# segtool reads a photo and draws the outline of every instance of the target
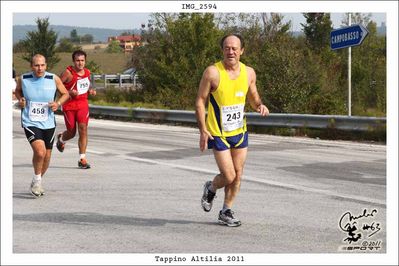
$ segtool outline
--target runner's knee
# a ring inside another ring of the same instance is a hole
[[[226,181],[227,185],[229,185],[234,182],[234,181],[236,178],[236,172],[233,170],[229,171],[226,171],[223,175]]]
[[[241,180],[241,178],[243,174],[243,169],[239,169],[237,170],[236,171],[236,180]]]
[[[243,171],[241,170],[237,170],[239,171],[235,171],[235,173],[234,177],[231,181],[230,183],[229,181],[229,185],[235,185],[233,186],[239,187],[241,182],[241,179]]]
[[[46,149],[38,149],[34,151],[34,157],[37,159],[44,160],[46,156]]]
[[[86,134],[87,132],[87,125],[85,124],[79,124],[78,126],[79,134]]]
[[[236,187],[240,187],[241,180],[241,176],[236,176],[236,177],[232,183],[230,184],[233,185]]]

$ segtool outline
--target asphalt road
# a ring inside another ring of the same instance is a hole
[[[242,222],[242,227],[230,228],[217,224],[217,215],[223,203],[223,191],[218,191],[212,212],[205,213],[200,205],[203,184],[218,172],[211,150],[201,153],[198,148],[198,129],[175,126],[120,122],[90,119],[89,128],[89,143],[87,155],[92,168],[88,170],[77,169],[78,156],[77,139],[68,142],[63,154],[54,148],[50,167],[43,180],[46,195],[38,199],[33,198],[28,190],[32,176],[31,150],[20,125],[19,112],[13,111],[13,253],[22,253],[238,253],[352,253],[357,252],[386,253],[386,146],[342,141],[332,141],[250,134],[250,146],[241,189],[234,206],[235,213]],[[57,133],[65,128],[62,118],[57,116]],[[340,229],[340,221],[345,230]]]

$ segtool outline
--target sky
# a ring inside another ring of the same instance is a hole
[[[47,18],[48,16],[51,25],[59,25],[74,26],[99,28],[118,29],[129,29],[140,28],[142,23],[147,24],[150,17],[150,13],[140,12],[142,13],[63,13],[54,13],[14,13],[13,18],[13,25],[36,25],[35,21],[38,17],[43,18]],[[291,20],[292,22],[292,31],[300,31],[302,28],[300,24],[306,22],[302,14],[303,13],[282,13],[286,21]],[[341,22],[345,15],[345,13],[330,13],[334,28],[338,28],[341,26]],[[376,22],[379,27],[382,23],[386,21],[386,13],[372,13],[371,19]]]

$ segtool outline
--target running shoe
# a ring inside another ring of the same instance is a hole
[[[211,191],[210,191],[208,187],[211,185],[212,181],[207,181],[204,185],[203,195],[201,199],[201,204],[204,211],[208,212],[211,210],[214,198],[215,198],[216,193],[214,193]]]
[[[234,213],[231,209],[227,209],[227,210],[223,212],[221,210],[219,213],[218,223],[224,225],[231,227],[236,227],[241,225],[241,224],[240,220],[234,217]]]
[[[85,158],[81,158],[78,162],[78,167],[81,169],[88,169],[92,167],[90,165]]]
[[[57,141],[56,146],[59,151],[59,152],[63,152],[65,147],[65,143],[62,143],[60,140],[60,139],[62,135],[62,133],[59,133],[57,137]]]
[[[45,192],[42,186],[41,181],[41,180],[37,181],[32,181],[30,188],[30,191],[33,196],[38,197],[39,197],[45,194]]]

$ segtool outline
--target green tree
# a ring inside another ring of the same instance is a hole
[[[32,57],[36,54],[41,54],[46,57],[48,69],[50,69],[60,61],[60,58],[55,54],[56,46],[57,34],[51,29],[49,29],[49,18],[37,18],[36,22],[38,27],[37,31],[31,31],[27,32],[27,37],[22,41],[25,48],[27,52],[21,57],[30,63]]]
[[[72,52],[76,50],[81,49],[81,46],[77,46],[73,44],[70,40],[71,39],[66,38],[62,38],[59,43],[56,49],[57,52]]]
[[[73,29],[70,33],[70,38],[71,42],[76,43],[80,43],[80,36],[78,34],[76,29]]]
[[[368,31],[368,35],[361,45],[352,47],[352,93],[353,113],[356,115],[369,115],[380,116],[386,114],[386,36],[378,36],[377,31],[376,22],[370,21],[367,26]]]
[[[119,45],[119,41],[114,40],[114,41],[110,42],[105,51],[108,53],[118,53],[123,52],[123,50]]]
[[[94,38],[93,35],[89,34],[84,34],[86,35],[81,36],[81,42],[84,43],[88,43],[88,44],[92,43]]]
[[[271,112],[286,113],[330,114],[342,114],[345,110],[343,95],[341,92],[342,87],[340,83],[341,71],[340,58],[337,56],[331,56],[329,64],[325,64],[322,56],[317,54],[306,46],[302,46],[301,39],[286,37],[275,43],[266,43],[263,48],[256,62],[252,65],[256,66],[258,88],[263,96],[263,101],[269,105]],[[338,71],[337,77],[333,74]]]
[[[306,20],[305,24],[301,23],[301,26],[303,26],[303,30],[306,37],[307,44],[310,48],[315,50],[318,52],[328,47],[330,43],[330,33],[332,29],[332,24],[329,13],[303,13]]]
[[[221,36],[221,32],[216,26],[214,22],[214,15],[210,13],[201,14],[197,13],[188,14],[186,13],[174,14],[156,13],[154,17],[153,29],[146,35],[147,44],[134,50],[132,60],[132,65],[138,69],[140,80],[144,87],[143,94],[147,102],[152,101],[171,108],[178,109],[192,109],[194,105],[199,82],[203,72],[208,65],[220,59],[220,54],[219,41]]]
[[[266,41],[272,41],[281,36],[287,35],[291,27],[291,21],[287,22],[288,23],[283,23],[284,16],[278,13],[270,13],[270,18],[267,13],[261,13],[264,31],[264,34],[266,38]]]
[[[154,29],[154,25],[153,24],[154,22],[152,18],[150,18],[146,26],[143,22],[141,25],[141,37],[143,42],[147,42],[147,36],[151,35]]]
[[[95,61],[91,60],[90,60],[86,62],[86,66],[85,67],[90,70],[91,73],[100,74],[104,73],[103,72],[101,69],[100,65],[98,65]]]

